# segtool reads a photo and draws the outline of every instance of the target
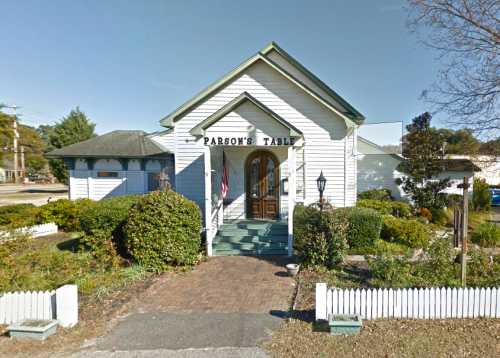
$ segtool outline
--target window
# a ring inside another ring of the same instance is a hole
[[[97,177],[102,178],[117,178],[118,176],[118,172],[102,171],[98,171],[97,173]]]

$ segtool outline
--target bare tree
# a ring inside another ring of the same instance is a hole
[[[500,90],[500,0],[409,0],[409,15],[408,24],[411,30],[417,33],[424,44],[438,51],[443,64],[438,79],[432,87],[422,93],[422,97],[434,106],[435,111],[443,111],[449,115],[449,125],[469,128],[484,137],[495,138],[500,135],[500,112],[499,108]]]

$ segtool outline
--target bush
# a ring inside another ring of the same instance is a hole
[[[382,188],[384,189],[373,189],[362,192],[358,194],[358,199],[362,199],[360,200],[367,199],[372,200],[389,201],[393,200],[391,193],[391,190],[386,188]]]
[[[383,201],[371,199],[363,199],[357,201],[356,206],[360,208],[369,208],[375,210],[381,214],[384,215],[391,215],[392,213],[392,209],[391,202],[387,201]]]
[[[382,225],[382,217],[376,210],[365,208],[349,208],[347,212],[349,224],[347,236],[347,241],[350,247],[354,248],[369,247],[373,246],[375,241],[380,238],[380,234]]]
[[[111,233],[106,231],[100,230],[93,230],[92,234],[83,236],[83,238],[80,238],[80,242],[85,248],[89,249],[91,256],[98,260],[99,263],[105,268],[117,267],[121,262],[120,256],[118,254],[117,249],[114,238]]]
[[[417,213],[418,213],[419,216],[425,219],[429,222],[431,222],[432,218],[432,214],[430,210],[426,208],[420,208]]]
[[[471,236],[471,241],[483,247],[495,247],[500,246],[500,227],[494,223],[487,222],[478,225],[473,232]]]
[[[473,186],[472,205],[473,209],[477,211],[489,211],[491,208],[491,193],[489,189],[489,185],[486,183],[485,179],[478,178],[474,178],[473,182]]]
[[[375,210],[383,215],[392,215],[398,217],[403,217],[407,218],[411,216],[412,210],[410,205],[406,203],[399,201],[385,201],[369,199],[361,199],[363,200],[358,200],[356,206],[363,208],[369,208]]]
[[[59,228],[66,232],[75,231],[81,231],[79,218],[81,211],[85,209],[87,206],[91,205],[92,201],[88,199],[79,199],[74,201],[66,199],[61,199],[47,203],[40,207],[37,216],[37,223],[44,223],[53,222],[57,224]]]
[[[13,204],[15,205],[0,206],[0,226],[12,228],[16,228],[33,225],[37,224],[37,214],[40,209],[31,204]]]
[[[347,235],[349,224],[347,211],[339,209],[332,211],[320,211],[316,206],[297,206],[294,211],[294,247],[301,261],[308,266],[322,266],[330,269],[342,262],[347,246]]]
[[[81,212],[80,219],[80,224],[82,229],[86,235],[83,242],[88,249],[96,256],[107,262],[110,256],[117,251],[123,256],[126,256],[126,250],[124,242],[123,226],[124,226],[128,217],[129,209],[139,200],[139,196],[132,195],[126,196],[118,196],[96,202],[94,202]]]
[[[426,226],[417,220],[411,220],[396,218],[390,215],[383,216],[383,224],[382,226],[381,237],[385,240],[402,244],[412,248],[426,248],[429,242],[429,232]]]
[[[170,265],[192,265],[196,263],[199,257],[201,242],[200,232],[201,228],[201,213],[199,207],[193,202],[172,190],[151,192],[141,197],[137,203],[130,209],[129,214],[124,230],[128,250],[136,262],[154,271],[164,271]]]
[[[438,225],[444,226],[448,223],[449,219],[447,212],[443,209],[431,209],[430,212],[431,212],[432,222]]]

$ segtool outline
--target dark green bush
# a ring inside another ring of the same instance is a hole
[[[308,266],[319,266],[332,268],[342,262],[347,246],[347,233],[349,224],[347,211],[338,209],[333,211],[325,211],[321,212],[318,207],[313,205],[307,207],[301,206],[297,206],[294,211],[294,247],[301,261]]]
[[[199,260],[201,241],[200,233],[201,227],[201,213],[199,207],[193,202],[172,190],[151,192],[141,197],[139,201],[130,209],[128,219],[124,229],[127,247],[132,257],[137,263],[155,271],[163,271],[170,265],[193,265]]]
[[[373,189],[362,192],[358,194],[358,199],[362,199],[361,200],[365,199],[374,200],[389,201],[393,200],[391,193],[391,190],[386,188],[382,188],[384,189]]]
[[[432,222],[438,225],[445,226],[448,222],[448,216],[445,210],[443,209],[432,209],[430,210],[432,217]]]
[[[336,210],[346,210],[348,218],[349,224],[347,237],[348,247],[355,248],[370,247],[374,246],[374,242],[379,239],[382,225],[382,216],[375,210],[367,208],[345,208]]]
[[[75,231],[81,231],[79,218],[81,211],[85,209],[87,206],[91,205],[92,201],[87,199],[79,199],[74,201],[66,199],[61,199],[47,203],[40,207],[37,216],[37,223],[44,223],[53,222],[57,224],[59,228],[66,232]]]
[[[385,240],[402,244],[412,248],[425,248],[429,242],[429,232],[426,226],[417,220],[410,220],[398,218],[386,214],[383,218],[383,222],[381,234],[381,237]]]
[[[491,209],[491,193],[489,189],[489,185],[487,184],[485,180],[477,177],[473,181],[473,190],[472,201],[471,201],[473,209],[477,211],[487,211]]]
[[[86,235],[83,241],[87,248],[96,255],[107,261],[109,256],[113,253],[115,249],[123,256],[126,256],[126,250],[124,240],[123,227],[126,222],[130,208],[139,201],[140,196],[134,195],[118,196],[94,202],[81,212],[80,217],[80,224],[82,229]]]
[[[37,224],[37,215],[40,209],[31,204],[13,204],[15,205],[0,206],[0,226],[12,228],[16,228],[33,225]]]
[[[472,233],[471,237],[471,241],[483,247],[496,247],[500,246],[500,226],[494,223],[489,222],[485,222],[478,225]]]

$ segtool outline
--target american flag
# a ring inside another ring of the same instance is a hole
[[[222,198],[224,199],[226,198],[229,191],[228,172],[228,171],[225,152],[223,152],[223,172],[221,184],[221,190]]]

